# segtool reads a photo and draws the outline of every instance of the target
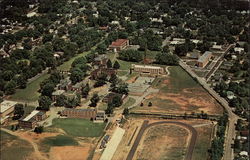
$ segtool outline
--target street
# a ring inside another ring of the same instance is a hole
[[[236,134],[235,131],[235,125],[238,119],[240,119],[240,117],[233,113],[231,108],[228,104],[228,103],[225,99],[221,97],[207,84],[205,80],[199,77],[191,70],[189,66],[185,64],[181,59],[180,61],[180,66],[189,73],[192,77],[197,79],[198,83],[200,83],[203,87],[203,88],[207,90],[209,94],[213,96],[224,108],[227,111],[229,119],[228,126],[225,135],[224,154],[223,159],[226,160],[233,160],[233,150],[231,146],[234,143],[233,140]]]

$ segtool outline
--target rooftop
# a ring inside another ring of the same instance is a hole
[[[67,108],[63,110],[63,112],[66,111],[71,111],[84,112],[92,111],[96,111],[96,109],[75,109],[71,108]]]
[[[17,102],[13,101],[4,100],[0,105],[0,113],[2,113],[9,109],[9,108],[14,107],[15,104],[16,106]]]
[[[127,39],[117,39],[116,41],[112,42],[111,46],[120,46],[127,41],[129,40]]]
[[[212,52],[206,51],[198,60],[198,62],[203,62],[209,58],[210,58],[210,57],[212,54]]]
[[[35,110],[31,112],[27,117],[22,120],[24,121],[29,121],[31,119],[41,111]]]
[[[100,55],[93,60],[98,61],[100,61],[104,59],[107,59],[107,56],[105,54],[101,54],[103,55]]]
[[[62,94],[66,91],[64,90],[57,90],[52,93],[53,96],[57,96]]]
[[[142,65],[140,65],[132,64],[132,67],[135,68],[143,68],[156,69],[162,69],[162,67],[156,66]]]

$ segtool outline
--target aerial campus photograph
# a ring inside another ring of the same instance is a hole
[[[249,160],[250,96],[250,0],[0,0],[0,118],[1,122],[0,135],[0,160]]]

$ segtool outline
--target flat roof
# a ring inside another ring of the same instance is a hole
[[[137,68],[143,68],[156,69],[162,69],[162,67],[156,66],[142,65],[140,65],[132,64],[132,67]]]
[[[28,121],[32,118],[41,111],[35,110],[31,112],[27,117],[22,120],[24,121]]]
[[[57,90],[53,92],[52,95],[55,96],[63,94],[65,91],[66,90]]]
[[[206,58],[210,58],[208,57],[212,55],[212,52],[206,51],[198,60],[198,62],[204,62],[204,61],[208,59]]]
[[[2,113],[6,111],[12,107],[14,107],[15,104],[16,106],[17,102],[13,101],[5,100],[0,104],[0,113]]]

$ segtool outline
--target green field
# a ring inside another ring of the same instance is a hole
[[[28,102],[32,102],[38,100],[38,98],[40,95],[41,94],[37,91],[40,89],[40,84],[41,82],[49,77],[49,74],[44,74],[42,75],[38,78],[32,82],[28,84],[26,88],[24,89],[17,89],[15,94],[11,96],[11,99],[21,101]]]
[[[0,132],[1,137],[0,146],[0,159],[3,160],[25,160],[27,156],[29,156],[32,151],[33,153],[33,149],[31,145],[27,142],[9,134],[5,132],[1,131]]]
[[[46,152],[48,152],[50,149],[50,147],[57,146],[77,146],[78,144],[78,142],[74,139],[71,137],[63,135],[57,135],[59,136],[51,137],[50,137],[43,139],[40,145],[42,150]]]
[[[134,98],[130,97],[129,98],[122,106],[123,108],[127,108],[134,104],[136,101]]]
[[[66,118],[64,119],[54,119],[53,121],[53,125],[49,128],[60,128],[64,130],[69,136],[82,137],[97,137],[101,136],[105,127],[106,123],[93,123],[92,121],[81,119],[76,119]]]
[[[193,160],[207,159],[208,157],[208,150],[210,147],[211,137],[212,130],[212,126],[211,125],[209,126],[205,126],[200,128],[196,128],[198,132],[201,132],[198,135],[198,136],[194,150],[193,156]]]

